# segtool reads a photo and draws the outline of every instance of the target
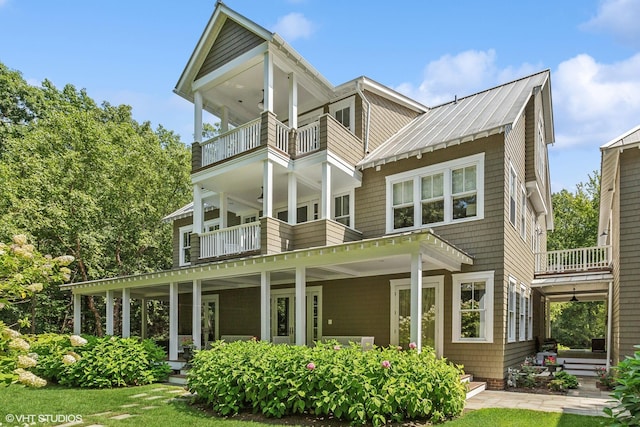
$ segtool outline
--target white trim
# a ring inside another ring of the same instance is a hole
[[[202,281],[198,279],[192,280],[192,337],[193,343],[196,349],[202,349],[202,343],[201,339],[203,318],[202,315]]]
[[[201,296],[202,323],[206,320],[206,313],[206,305],[212,302],[215,303],[214,328],[214,340],[218,340],[220,336],[219,331],[219,315],[220,311],[219,294],[207,294]],[[206,328],[202,327],[202,333],[204,337],[205,335],[205,340],[201,343],[203,348],[206,348],[207,344],[205,330]]]
[[[520,283],[519,309],[518,314],[518,341],[526,341],[527,339],[526,324],[527,326],[527,307],[528,303],[527,298],[527,288],[524,283]]]
[[[527,303],[527,340],[533,340],[533,299],[531,289],[529,288],[527,295],[528,300]]]
[[[129,338],[131,335],[131,289],[126,287],[122,289],[121,300],[121,314],[122,318],[121,329],[121,336],[124,338]]]
[[[437,357],[442,357],[443,353],[444,343],[444,275],[434,276],[422,276],[422,289],[431,288],[435,288],[436,306],[436,317],[435,330],[436,334],[435,339],[435,349]],[[394,279],[390,280],[390,345],[399,345],[399,338],[397,308],[398,304],[398,290],[410,290],[411,286],[411,278],[404,278],[400,279]]]
[[[511,343],[516,341],[517,305],[517,281],[514,277],[510,276],[508,277],[507,298],[507,342]]]
[[[478,272],[454,274],[452,277],[453,281],[452,316],[452,343],[493,343],[494,305],[494,290],[495,286],[494,275],[494,271],[483,271]],[[461,327],[460,316],[460,300],[461,296],[460,287],[463,283],[471,281],[486,281],[485,294],[483,299],[484,307],[484,325],[483,338],[464,338],[460,336]]]
[[[185,261],[184,250],[186,249],[184,240],[184,236],[186,233],[193,234],[193,228],[192,224],[187,226],[183,226],[178,229],[179,233],[178,239],[179,243],[179,260],[178,262],[179,266],[188,266],[192,263]],[[191,247],[191,238],[189,244],[189,250]]]
[[[528,209],[526,208],[528,207],[526,199],[526,191],[525,187],[521,184],[520,195],[521,198],[520,203],[520,214],[519,221],[520,235],[523,241],[526,242],[527,213]]]
[[[510,161],[509,166],[508,192],[508,221],[513,227],[517,229],[518,218],[517,215],[518,206],[517,199],[517,172]],[[512,208],[511,201],[513,198],[513,206]]]
[[[329,105],[329,111],[331,115],[335,118],[335,113],[346,108],[349,108],[349,126],[348,128],[351,133],[355,133],[355,96],[351,96],[349,97],[333,103]]]
[[[279,297],[287,297],[291,298],[290,303],[290,323],[289,327],[294,329],[289,333],[290,344],[295,344],[295,336],[297,333],[296,316],[294,312],[297,314],[296,300],[296,288],[280,288],[278,289],[271,289],[269,301],[270,315],[269,324],[271,341],[277,336],[277,318],[275,317],[277,313],[276,299]],[[305,286],[305,299],[316,294],[318,297],[318,340],[322,339],[322,294],[323,286]],[[306,344],[309,345],[313,344],[313,336],[312,332],[313,324],[313,314],[310,300],[306,302],[305,311],[306,315],[305,320]]]
[[[480,220],[484,219],[484,166],[485,152],[477,154],[392,175],[386,176],[386,233],[401,232],[424,228],[430,228],[437,225],[459,223]],[[452,171],[471,166],[476,166],[476,215],[471,217],[459,219],[453,219],[453,212],[452,208],[453,198],[451,175]],[[443,173],[444,213],[444,221],[436,223],[422,224],[421,215],[421,196],[420,191],[421,177]],[[393,185],[407,181],[413,181],[413,190],[414,226],[394,229],[393,204]]]

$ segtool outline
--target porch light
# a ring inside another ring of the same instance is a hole
[[[573,297],[568,301],[573,302],[579,302],[579,301],[576,296],[575,291],[575,286],[573,289]]]

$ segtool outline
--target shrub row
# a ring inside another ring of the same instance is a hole
[[[197,352],[188,375],[188,386],[191,392],[196,393],[198,401],[206,404],[219,414],[226,415],[248,410],[271,417],[305,413],[320,416],[332,415],[355,424],[370,422],[376,425],[409,419],[424,419],[437,422],[457,416],[463,411],[467,391],[460,380],[462,370],[443,359],[437,359],[433,351],[400,351],[394,347],[363,352],[359,346],[343,347],[336,344],[318,344],[314,347],[275,345],[263,342],[250,341],[232,343],[216,342],[210,350]]]

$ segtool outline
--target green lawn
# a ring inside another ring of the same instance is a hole
[[[269,424],[215,418],[192,407],[185,401],[179,398],[182,388],[168,385],[154,384],[147,386],[105,390],[85,389],[72,389],[50,386],[40,389],[31,389],[20,386],[0,387],[0,423],[1,427],[30,424],[37,426],[59,425],[81,415],[84,426],[99,424],[107,426],[139,426],[178,427],[189,426],[254,427],[269,426]],[[515,427],[525,426],[542,427],[579,427],[600,426],[602,418],[535,411],[507,409],[483,409],[466,413],[462,418],[444,424],[453,427],[487,426],[496,427],[504,426]],[[125,414],[133,415],[129,418],[119,420],[113,418]],[[52,417],[59,417],[57,422],[42,422]]]

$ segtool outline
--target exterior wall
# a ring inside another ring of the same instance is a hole
[[[353,134],[335,119],[329,115],[324,115],[320,117],[319,135],[320,143],[320,150],[326,150],[330,151],[349,163],[354,166],[364,157],[364,149],[362,141]]]
[[[209,293],[212,294],[219,293],[219,331],[220,335],[250,335],[259,337],[260,333],[260,288],[254,287],[236,289]]]
[[[338,244],[351,241],[360,240],[361,237],[359,233],[337,222],[330,220],[317,220],[299,224],[293,226],[294,239],[293,244],[293,250],[314,247],[318,247]]]
[[[231,19],[226,19],[209,53],[205,59],[196,77],[198,79],[264,42],[264,40],[252,32],[241,26]]]
[[[371,106],[371,113],[369,127],[368,151],[370,152],[379,146],[418,115],[415,111],[395,103],[386,98],[380,96],[369,91],[364,91],[365,95]],[[366,108],[363,106],[361,118],[366,121]]]
[[[637,308],[640,304],[640,247],[638,243],[640,239],[640,224],[639,220],[640,204],[640,150],[633,148],[623,150],[620,154],[619,213],[620,228],[619,239],[619,252],[618,257],[619,267],[619,294],[618,298],[619,306],[618,324],[619,328],[619,353],[616,360],[622,360],[626,356],[634,356],[634,345],[640,345],[640,316]]]
[[[293,248],[294,236],[294,231],[292,226],[275,218],[264,217],[260,219],[261,225],[261,254],[272,254],[279,253],[291,250]]]

